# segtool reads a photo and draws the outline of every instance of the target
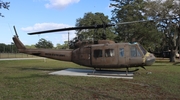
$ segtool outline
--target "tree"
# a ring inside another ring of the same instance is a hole
[[[155,23],[149,22],[144,22],[142,23],[134,23],[130,24],[118,25],[115,31],[118,35],[115,39],[119,42],[132,42],[134,39],[141,44],[147,49],[149,49],[154,50],[155,48],[161,41],[160,37],[163,35],[157,30]],[[114,2],[109,5],[114,8],[112,11],[112,18],[111,18],[114,23],[118,23],[136,21],[141,21],[146,20],[149,18],[144,14],[146,13],[144,7],[145,9],[146,4],[145,0],[110,0]]]
[[[56,49],[61,49],[62,47],[60,43],[57,43],[56,45]]]
[[[0,0],[0,9],[3,8],[9,10],[10,4],[9,6],[10,2],[4,2]],[[0,13],[0,16],[3,17],[5,16]]]
[[[68,41],[64,41],[64,44],[62,45],[58,43],[56,45],[56,49],[68,49],[69,47]]]
[[[61,49],[68,49],[69,48],[68,41],[64,41],[64,43],[65,44],[61,45]]]
[[[12,42],[13,43],[9,44],[0,43],[0,53],[3,53],[1,52],[6,53],[16,53],[17,51],[17,49],[14,43]]]
[[[164,47],[168,47],[168,48],[171,52],[170,58],[170,62],[175,62],[175,55],[177,52],[178,47],[180,47],[180,30],[179,32],[180,24],[180,1],[176,0],[165,0],[167,1],[158,0],[154,1],[148,0],[146,8],[147,10],[147,16],[148,16],[153,19],[159,19],[166,18],[162,20],[160,20],[157,22],[157,26],[158,30],[162,32],[163,34],[163,39],[162,43]]]
[[[107,24],[111,22],[108,18],[108,16],[106,16],[102,13],[97,13],[99,12],[95,13],[90,12],[86,13],[85,13],[83,18],[78,18],[76,21],[76,25],[77,27],[82,26],[89,26],[101,24],[105,23]],[[78,34],[76,35],[82,39],[95,39],[93,40],[103,39],[102,35],[103,36],[104,29],[92,30],[94,29],[87,29],[83,30],[78,30],[76,34]],[[112,31],[112,27],[108,27],[110,28],[106,28],[105,32],[106,36],[107,39],[111,39],[111,41],[114,37],[114,33]]]
[[[0,52],[2,52],[0,53],[5,52],[6,44],[2,43],[0,43]]]
[[[38,48],[53,48],[53,45],[51,41],[47,41],[46,39],[42,38],[41,38],[38,43],[35,44],[35,47]]]
[[[35,49],[36,48],[35,45],[25,45],[25,47],[31,49]]]

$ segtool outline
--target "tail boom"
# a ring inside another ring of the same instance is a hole
[[[19,39],[16,35],[15,37],[14,35],[13,40],[19,52],[22,53],[33,55],[43,57],[54,59],[64,61],[72,61],[71,57],[72,55],[72,50],[60,50],[44,49],[27,49],[24,45]]]

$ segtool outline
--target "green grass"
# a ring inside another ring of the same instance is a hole
[[[180,64],[174,65],[171,63],[164,62],[156,63],[152,66],[145,67],[148,70],[141,69],[137,72],[136,72],[133,80],[123,79],[100,78],[90,77],[84,77],[62,76],[55,76],[47,74],[53,71],[61,70],[67,68],[86,68],[72,63],[52,60],[47,59],[47,63],[42,60],[35,60],[13,61],[0,61],[0,99],[7,100],[13,99],[14,100],[26,99],[31,100],[58,100],[111,100],[138,99],[172,99],[177,100],[175,99],[180,99]],[[152,74],[147,74],[147,72],[152,72]]]

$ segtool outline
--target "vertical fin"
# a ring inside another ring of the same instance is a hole
[[[26,49],[23,43],[19,40],[17,36],[15,36],[14,35],[13,40],[18,50],[20,49],[24,49],[22,50]]]
[[[15,26],[13,26],[15,33],[16,34],[13,38],[13,40],[19,52],[23,52],[21,51],[26,49],[24,45],[19,39],[18,37],[19,37],[16,30]]]

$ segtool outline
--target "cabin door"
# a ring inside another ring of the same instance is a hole
[[[118,49],[119,53],[118,51],[119,54],[117,55],[119,59],[118,65],[121,66],[128,66],[129,60],[129,46],[125,44],[124,46],[124,44],[119,46],[118,45]]]
[[[103,52],[103,46],[94,46],[96,47],[92,47],[92,56],[91,54],[92,60],[92,66],[96,67],[96,68],[104,65],[104,61]]]
[[[96,67],[96,68],[100,67],[98,68],[107,68],[116,67],[118,63],[118,60],[115,55],[116,55],[116,50],[114,45],[100,45],[102,46],[98,46],[92,47],[92,56],[91,54],[92,58],[92,65]]]
[[[79,61],[81,65],[90,66],[91,66],[91,48],[89,47],[82,47],[84,48],[80,48],[80,50]]]

